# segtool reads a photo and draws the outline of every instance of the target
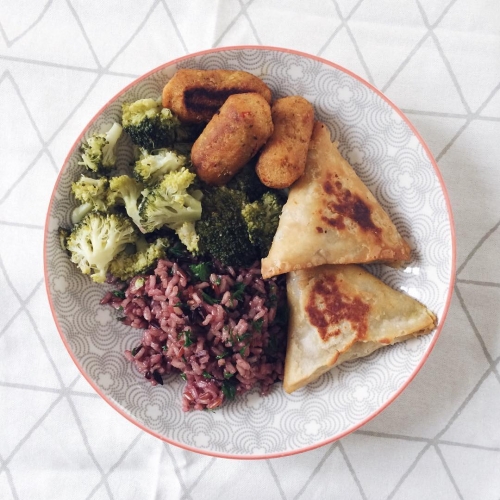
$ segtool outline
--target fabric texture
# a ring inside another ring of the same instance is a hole
[[[497,0],[316,0],[307,2],[298,0],[142,0],[83,1],[79,0],[1,0],[0,7],[0,285],[3,313],[0,317],[0,497],[4,499],[206,499],[222,497],[272,499],[336,498],[341,499],[496,499],[500,498],[500,273],[498,254],[500,239],[500,11]],[[108,99],[140,75],[172,59],[200,50],[231,45],[269,45],[299,50],[328,59],[356,73],[386,94],[409,118],[432,150],[448,190],[455,218],[457,249],[457,281],[448,317],[437,345],[416,378],[395,402],[361,429],[334,443],[306,453],[272,460],[233,461],[196,454],[167,444],[138,429],[105,403],[81,376],[64,347],[51,316],[43,280],[43,229],[51,192],[64,159],[81,131]]]

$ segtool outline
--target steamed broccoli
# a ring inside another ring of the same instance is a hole
[[[186,166],[186,157],[182,156],[171,150],[163,148],[157,150],[150,154],[147,150],[141,148],[141,153],[139,158],[136,162],[134,168],[134,174],[136,178],[145,184],[150,185],[158,183],[165,174],[169,172],[179,170],[181,167]]]
[[[176,229],[176,233],[181,241],[191,253],[197,253],[199,249],[199,237],[196,232],[195,223],[191,221],[187,222],[184,222],[181,226]]]
[[[76,200],[80,202],[81,204],[90,203],[95,210],[102,211],[106,211],[107,205],[107,192],[109,183],[106,177],[101,177],[96,179],[83,175],[82,175],[78,181],[72,183],[72,191]]]
[[[75,224],[79,222],[91,211],[107,211],[108,180],[104,177],[96,179],[83,175],[82,175],[80,179],[72,184],[72,191],[76,200],[81,204],[73,209],[71,216],[72,223]]]
[[[133,143],[148,150],[151,150],[172,145],[176,137],[176,130],[180,125],[179,121],[168,108],[162,108],[161,99],[156,100],[150,98],[146,99],[141,99],[131,103],[124,103],[122,106],[122,122],[124,130],[128,133]]]
[[[176,150],[187,149],[190,153],[191,146],[196,140],[204,129],[205,124],[197,124],[181,123],[179,127],[176,130]]]
[[[115,277],[123,281],[148,271],[154,266],[157,260],[165,257],[165,253],[170,244],[168,239],[164,238],[160,238],[149,244],[144,240],[140,239],[137,245],[137,250],[134,254],[129,254],[124,251],[119,254],[111,261],[109,269],[110,273]]]
[[[94,134],[81,146],[82,156],[82,161],[77,163],[84,166],[88,169],[96,173],[103,173],[115,165],[116,161],[116,157],[115,152],[116,144],[122,132],[122,126],[115,122],[111,127],[107,133],[98,134]]]
[[[242,191],[247,197],[249,202],[253,202],[260,198],[266,192],[270,189],[263,184],[262,184],[255,170],[255,160],[253,160],[243,167],[227,184],[228,188]]]
[[[109,182],[108,205],[123,204],[128,215],[142,232],[139,210],[139,200],[143,186],[133,178],[126,175],[122,175],[117,177],[112,177]]]
[[[180,170],[171,172],[165,175],[161,182],[148,192],[146,192],[140,207],[141,226],[145,232],[151,232],[165,225],[170,228],[176,230],[180,228],[185,222],[194,222],[200,218],[202,209],[201,204],[196,193],[189,194],[187,189],[193,182],[196,176],[185,168],[181,168]]]
[[[67,253],[68,252],[67,247],[67,240],[69,236],[70,232],[70,231],[64,228],[60,227],[59,226],[58,231],[60,246],[63,251]]]
[[[251,264],[258,256],[256,250],[249,238],[246,224],[241,212],[243,207],[247,202],[247,197],[243,192],[225,187],[208,189],[202,201],[203,209],[201,220],[196,223],[196,231],[199,236],[199,247],[200,253],[210,255],[225,265],[238,266]]]
[[[267,256],[277,229],[283,205],[283,203],[277,193],[268,191],[258,200],[252,203],[246,204],[243,208],[241,213],[246,223],[250,240],[259,250],[262,257]]]
[[[124,250],[127,244],[137,241],[137,233],[128,218],[115,214],[105,214],[98,212],[91,212],[79,223],[74,227],[66,241],[67,248],[71,255],[71,261],[77,265],[83,274],[90,274],[93,281],[101,283],[105,281],[110,263],[118,254]]]
[[[81,222],[86,215],[93,211],[93,204],[89,202],[76,206],[72,211],[71,214],[71,221],[73,225],[78,223]]]

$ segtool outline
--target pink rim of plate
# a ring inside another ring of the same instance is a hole
[[[268,46],[260,46],[244,45],[223,47],[201,51],[177,58],[150,71],[135,80],[119,92],[102,107],[90,121],[76,140],[66,158],[63,165],[67,164],[72,153],[88,129],[108,106],[124,93],[139,82],[162,69],[185,60],[204,55],[219,52],[241,50],[258,50],[283,52],[315,60],[345,73],[356,79],[375,93],[387,103],[405,122],[417,138],[424,149],[433,167],[440,184],[445,200],[450,223],[452,248],[450,281],[446,301],[440,322],[428,347],[420,362],[405,382],[383,405],[362,421],[338,434],[320,442],[295,450],[263,455],[234,455],[209,451],[192,447],[169,439],[153,431],[137,421],[116,403],[107,397],[85,371],[72,351],[68,342],[63,333],[58,321],[49,288],[48,279],[47,257],[46,253],[48,233],[48,224],[54,197],[65,169],[61,169],[53,189],[46,218],[44,233],[44,248],[43,252],[45,283],[46,290],[53,318],[64,345],[73,361],[83,376],[98,394],[114,409],[124,417],[144,431],[168,443],[189,451],[220,458],[254,460],[284,457],[312,450],[324,446],[340,439],[363,426],[384,410],[406,389],[425,363],[436,343],[441,332],[449,309],[455,281],[456,259],[456,244],[454,223],[450,200],[443,179],[436,162],[428,147],[414,126],[402,111],[380,91],[371,84],[352,72],[339,65],[317,56],[290,49]]]

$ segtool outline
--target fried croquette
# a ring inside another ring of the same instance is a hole
[[[181,121],[189,123],[207,123],[222,105],[230,95],[244,93],[259,93],[270,105],[271,101],[271,91],[263,81],[257,77],[245,71],[180,69],[164,87],[162,97],[163,107],[169,108]]]
[[[222,106],[217,114],[212,118],[194,144],[191,153],[191,160],[200,179],[212,185],[222,185],[228,182],[261,148],[273,132],[273,126],[270,107],[265,98],[256,93],[232,94]]]
[[[304,173],[308,147],[312,133],[314,121],[314,111],[312,106],[305,98],[298,96],[289,96],[276,100],[273,104],[271,109],[274,128],[274,132],[263,149],[257,162],[256,171],[262,183],[270,188],[282,189],[288,187]]]

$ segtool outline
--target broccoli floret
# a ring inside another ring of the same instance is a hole
[[[88,214],[93,211],[94,208],[92,203],[88,202],[80,205],[77,205],[73,210],[71,214],[71,221],[73,225],[77,224],[82,221],[84,217]]]
[[[242,191],[248,198],[249,202],[253,202],[260,198],[266,192],[270,189],[263,184],[262,184],[255,170],[255,161],[252,161],[243,167],[227,184],[228,188]]]
[[[72,191],[76,200],[83,204],[88,203],[92,204],[93,209],[100,211],[106,211],[107,205],[107,198],[109,182],[106,177],[101,177],[96,179],[83,175],[82,175],[78,181],[72,183]]]
[[[184,222],[177,230],[176,228],[176,233],[181,241],[191,253],[197,253],[199,249],[199,237],[196,232],[195,223],[193,222]]]
[[[134,174],[137,179],[147,185],[152,185],[157,183],[161,180],[163,176],[169,172],[179,170],[181,167],[186,166],[186,157],[182,156],[171,150],[163,148],[155,151],[150,154],[146,149],[141,149],[141,154],[134,167]]]
[[[124,251],[115,257],[110,264],[109,270],[112,275],[120,280],[125,281],[139,274],[145,273],[153,267],[158,260],[165,257],[166,251],[170,244],[168,239],[164,238],[160,238],[149,244],[144,240],[140,240],[141,244],[138,244],[136,253],[129,254]]]
[[[199,236],[199,251],[203,254],[208,254],[225,265],[236,266],[250,265],[257,257],[257,252],[249,238],[246,224],[241,213],[242,208],[247,202],[247,197],[243,192],[223,187],[210,189],[206,192],[202,201],[203,208],[202,219],[196,223],[196,231]]]
[[[122,126],[115,122],[111,127],[107,133],[98,134],[94,134],[81,146],[82,156],[82,160],[78,164],[84,166],[91,171],[97,173],[104,173],[115,165],[116,161],[115,151],[117,142],[122,132]]]
[[[147,150],[151,150],[169,146],[175,142],[176,136],[176,130],[180,125],[179,121],[168,108],[162,108],[161,99],[156,100],[148,98],[149,99],[141,99],[131,103],[124,103],[122,106],[122,124],[124,129],[129,135],[133,143]]]
[[[108,204],[107,200],[108,192],[108,181],[104,176],[97,179],[82,175],[80,179],[72,184],[72,191],[76,200],[81,203],[72,211],[71,218],[73,224],[77,224],[79,222],[91,211],[107,211]]]
[[[110,205],[123,204],[128,215],[142,232],[141,222],[139,212],[139,199],[144,186],[133,178],[126,175],[122,175],[117,177],[112,177],[109,182],[108,204]]]
[[[197,220],[201,217],[201,203],[197,197],[197,193],[190,194],[187,190],[194,180],[196,176],[185,168],[166,174],[161,182],[148,192],[144,192],[145,195],[141,203],[140,208],[141,226],[146,233],[151,232],[165,225],[172,229],[177,230],[186,222],[193,222]]]
[[[246,223],[250,240],[259,250],[262,257],[267,256],[277,229],[283,205],[282,201],[278,194],[273,192],[266,192],[260,199],[252,203],[246,204],[243,208],[241,213]]]
[[[136,230],[128,218],[117,214],[105,214],[98,212],[91,212],[78,224],[74,227],[66,242],[68,250],[71,254],[71,261],[77,265],[83,274],[89,274],[94,282],[104,283],[111,262],[118,254],[124,250],[127,244],[136,242],[137,238]]]
[[[68,252],[67,247],[67,240],[70,234],[70,231],[64,228],[60,227],[59,226],[58,231],[58,232],[60,244],[62,250],[67,253]]]

